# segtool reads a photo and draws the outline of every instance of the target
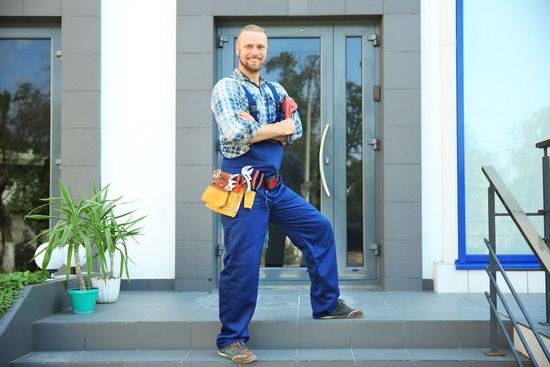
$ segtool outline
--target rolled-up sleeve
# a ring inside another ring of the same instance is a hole
[[[236,114],[237,110],[242,110],[250,113],[249,107],[239,82],[230,78],[224,78],[217,83],[213,90],[211,102],[211,107],[217,123],[221,137],[230,141],[241,144],[248,144],[248,142],[257,132],[261,126],[260,122],[254,121],[249,121],[238,118]]]
[[[293,135],[289,135],[287,139],[287,143],[291,144],[302,136],[302,125],[299,112],[295,111],[292,116],[293,121],[294,119],[295,125],[295,132]],[[289,97],[289,96],[285,89],[278,83],[273,83],[281,97]]]
[[[292,116],[293,121],[294,119],[295,125],[295,132],[293,135],[289,135],[287,139],[287,143],[291,144],[302,136],[302,125],[299,112],[295,111]]]

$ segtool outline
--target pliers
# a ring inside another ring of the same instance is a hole
[[[252,181],[251,188],[253,191],[257,191],[259,187],[261,187],[264,178],[264,174],[261,172],[257,170],[254,174]]]
[[[244,166],[241,171],[241,174],[245,181],[247,186],[246,192],[249,192],[251,189],[251,184],[253,168],[252,166],[246,165],[248,166]]]

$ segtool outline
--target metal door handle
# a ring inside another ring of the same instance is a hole
[[[321,141],[319,152],[319,161],[320,173],[322,185],[327,196],[328,197],[332,196],[331,195],[327,185],[324,169],[324,161],[323,157],[324,153],[324,146],[327,134],[331,124],[327,124],[324,129],[322,136]],[[328,165],[328,160],[327,163]]]

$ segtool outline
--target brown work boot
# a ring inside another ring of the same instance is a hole
[[[252,362],[256,360],[257,356],[253,353],[249,351],[245,343],[241,341],[231,344],[223,349],[218,350],[218,354],[231,360],[237,363],[244,364]]]
[[[338,299],[338,302],[335,308],[328,314],[320,318],[323,319],[349,319],[364,318],[364,313],[360,310],[355,310],[349,307],[343,299]]]

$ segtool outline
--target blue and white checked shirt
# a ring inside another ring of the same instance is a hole
[[[220,148],[224,158],[235,158],[247,152],[250,148],[248,141],[255,135],[262,125],[275,120],[276,110],[276,104],[273,96],[265,80],[260,78],[260,88],[255,84],[236,68],[232,75],[221,80],[214,86],[211,102],[211,108],[218,124]],[[240,84],[244,85],[256,100],[259,121],[246,121],[237,117],[236,111],[241,110],[251,113],[246,95]],[[302,136],[302,124],[297,110],[293,115],[297,131],[287,139],[289,144]],[[285,89],[278,83],[272,82],[281,98],[288,95]]]

